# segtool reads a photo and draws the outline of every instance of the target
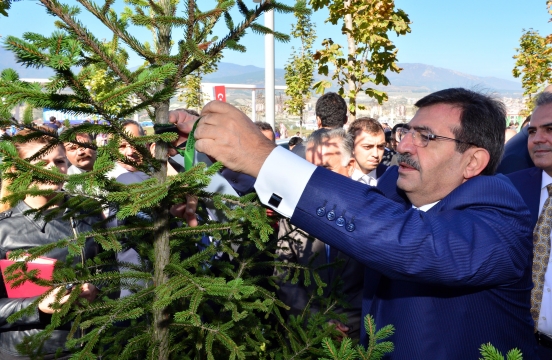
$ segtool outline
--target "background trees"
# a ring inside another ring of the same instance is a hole
[[[552,78],[552,48],[549,37],[543,37],[536,31],[531,29],[524,32],[520,39],[520,48],[517,48],[517,54],[512,57],[516,60],[514,69],[512,70],[513,76],[517,78],[521,77],[522,86],[524,90],[525,102],[527,113],[526,115],[530,114],[534,107],[533,97],[543,90]]]
[[[300,117],[300,127],[301,131],[304,120],[304,112],[306,104],[311,96],[311,89],[314,78],[313,74],[315,65],[312,49],[313,44],[316,39],[315,25],[310,21],[310,11],[296,11],[295,14],[297,21],[292,27],[291,35],[301,40],[301,48],[297,50],[292,48],[292,54],[288,62],[285,67],[286,95],[290,98],[284,102],[289,113]],[[298,0],[296,6],[306,10],[306,0]]]
[[[386,85],[390,82],[385,75],[386,71],[401,72],[396,63],[398,50],[388,36],[388,32],[394,32],[398,35],[404,35],[410,31],[408,15],[402,9],[396,9],[393,0],[345,0],[341,1],[323,0],[309,0],[315,11],[323,7],[328,7],[330,14],[327,20],[333,24],[342,23],[341,32],[347,36],[347,54],[343,53],[342,46],[327,38],[321,44],[325,47],[315,53],[315,58],[318,62],[318,73],[328,76],[329,70],[328,64],[335,68],[331,79],[337,81],[339,88],[338,92],[345,98],[349,100],[350,122],[356,118],[357,109],[364,109],[364,105],[357,105],[357,96],[361,91],[381,103],[387,99],[387,93],[366,86],[370,83],[376,85]],[[313,86],[319,94],[332,85],[328,80],[321,80]]]

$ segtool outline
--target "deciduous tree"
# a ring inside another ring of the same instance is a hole
[[[389,85],[389,80],[386,76],[386,71],[401,72],[397,64],[397,56],[398,50],[389,38],[389,33],[394,32],[398,35],[404,35],[410,31],[410,21],[407,15],[403,10],[395,8],[394,0],[309,0],[310,4],[317,10],[323,7],[328,7],[329,11],[328,21],[334,24],[342,23],[341,30],[347,39],[347,53],[344,54],[342,46],[331,39],[325,39],[322,43],[324,48],[316,52],[315,57],[318,62],[318,73],[328,76],[329,70],[328,65],[332,65],[335,69],[330,79],[337,81],[340,95],[349,100],[350,122],[356,118],[357,109],[364,109],[363,105],[357,104],[357,95],[362,92],[376,99],[380,104],[387,99],[387,94],[370,86],[375,85]],[[321,93],[331,86],[331,81],[323,80],[314,85],[316,92]]]
[[[292,25],[292,30],[291,35],[301,40],[301,48],[298,50],[293,49],[292,55],[285,67],[286,95],[290,98],[284,102],[288,113],[300,116],[300,127],[301,131],[304,118],[304,109],[311,96],[311,89],[314,78],[313,74],[315,65],[312,49],[313,44],[316,39],[315,25],[310,21],[310,10],[308,11],[296,11],[295,15],[297,22]],[[296,7],[306,10],[306,0],[298,0]]]
[[[518,53],[512,57],[516,60],[514,69],[512,70],[513,76],[517,78],[521,77],[522,85],[524,92],[527,115],[531,112],[534,106],[533,100],[534,96],[544,89],[545,86],[549,84],[552,77],[552,54],[551,37],[544,37],[540,35],[538,31],[530,29],[528,30],[523,30],[524,32],[520,39],[520,47],[516,49]]]

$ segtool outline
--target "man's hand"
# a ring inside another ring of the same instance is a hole
[[[343,339],[344,338],[348,336],[349,327],[338,321],[332,319],[327,323],[335,325],[336,330],[338,330],[341,334],[337,339],[338,341],[342,341]]]
[[[198,221],[195,213],[197,208],[198,201],[197,197],[190,195],[186,195],[187,203],[173,205],[170,210],[171,214],[174,216],[181,218],[185,220],[188,226],[193,227],[198,226]]]
[[[212,101],[203,108],[202,115],[195,132],[196,141],[195,146],[196,150],[212,157],[219,161],[226,167],[232,170],[250,175],[256,178],[265,160],[276,145],[264,136],[255,124],[241,111],[229,104],[218,101]]]
[[[55,301],[57,294],[61,291],[65,291],[67,294],[62,297],[58,303],[63,304],[68,301],[70,294],[70,289],[69,291],[64,287],[59,287],[51,293],[38,304],[38,307],[41,312],[48,314],[52,314],[58,310],[54,310],[51,306]],[[81,293],[78,295],[90,302],[95,300],[99,291],[94,284],[86,283],[81,286]]]
[[[189,134],[192,130],[194,123],[197,121],[198,117],[187,112],[184,110],[178,109],[169,112],[169,123],[172,123],[176,125],[179,131],[178,133],[179,137],[173,145],[177,146],[187,140]],[[173,149],[169,150],[171,156],[176,155],[176,151]]]
[[[89,283],[84,283],[81,287],[81,292],[78,296],[85,299],[89,302],[93,302],[96,298],[99,293],[99,292],[98,288],[94,285]]]

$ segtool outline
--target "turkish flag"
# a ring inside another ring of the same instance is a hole
[[[215,95],[215,99],[221,101],[226,102],[226,99],[225,86],[215,86],[214,89]]]

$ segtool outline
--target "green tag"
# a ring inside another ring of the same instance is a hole
[[[192,130],[189,135],[187,140],[186,145],[184,152],[184,160],[185,170],[188,171],[193,166],[195,151],[195,137],[194,135],[196,127],[201,117],[197,119],[197,120],[194,124]]]

